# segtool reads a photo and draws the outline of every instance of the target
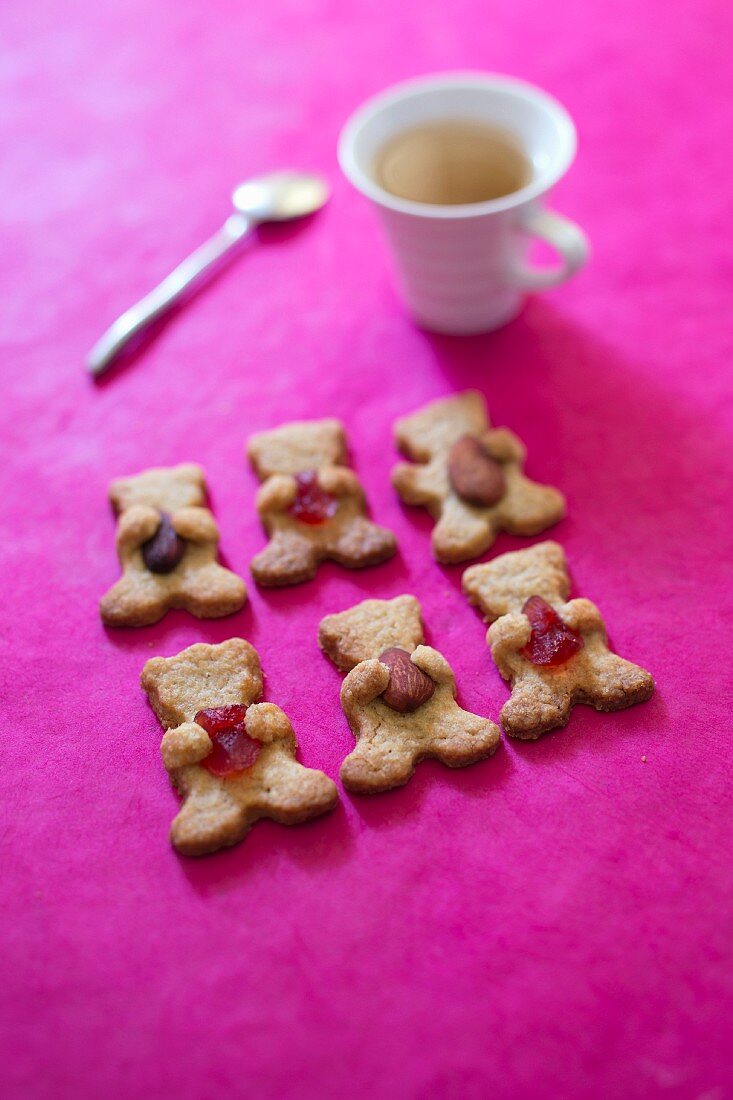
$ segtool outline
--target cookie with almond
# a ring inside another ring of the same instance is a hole
[[[531,481],[524,473],[525,449],[518,437],[506,428],[491,429],[483,394],[472,390],[433,402],[395,423],[396,445],[411,462],[398,464],[392,471],[392,484],[406,504],[425,507],[436,521],[431,540],[434,558],[444,564],[458,563],[477,557],[489,549],[500,531],[522,536],[535,535],[560,520],[565,514],[565,499],[557,489]]]
[[[494,722],[461,709],[456,700],[456,683],[450,665],[438,651],[424,644],[420,604],[414,596],[404,595],[391,600],[368,599],[347,610],[323,618],[319,627],[319,645],[340,670],[349,672],[341,686],[341,705],[357,743],[353,752],[344,760],[340,773],[345,788],[356,793],[378,793],[406,784],[421,759],[432,758],[456,769],[483,760],[496,750],[501,734]]]
[[[184,609],[199,618],[216,618],[229,615],[241,609],[247,598],[246,588],[241,578],[218,562],[219,530],[212,514],[206,506],[206,489],[203,470],[196,464],[182,464],[175,467],[153,468],[131,477],[116,480],[110,485],[109,496],[117,517],[116,547],[123,575],[101,599],[100,616],[107,626],[137,627],[157,623],[170,608]]]

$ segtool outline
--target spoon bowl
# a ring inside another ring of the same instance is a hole
[[[180,264],[153,290],[118,318],[96,343],[87,359],[87,368],[95,378],[102,374],[125,346],[187,293],[190,287],[201,280],[202,275],[215,269],[244,236],[258,225],[269,222],[284,222],[301,218],[314,213],[324,205],[329,197],[329,187],[325,180],[317,175],[290,170],[282,170],[254,178],[237,186],[232,195],[234,209],[220,230]]]
[[[294,171],[283,170],[256,177],[237,186],[232,195],[232,201],[236,210],[250,220],[258,223],[269,222],[279,222],[303,217],[313,213],[322,207],[329,198],[329,187],[321,176]]]

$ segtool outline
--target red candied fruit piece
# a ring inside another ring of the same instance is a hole
[[[289,509],[290,514],[303,523],[310,525],[319,525],[334,516],[338,506],[338,499],[319,486],[317,470],[307,470],[295,474],[296,486],[296,497]]]
[[[261,748],[260,742],[248,736],[246,732],[246,707],[242,705],[231,705],[200,710],[193,720],[207,732],[212,742],[213,748],[209,755],[199,763],[216,777],[225,777],[240,772],[252,766],[257,759]]]
[[[537,666],[554,667],[564,664],[582,648],[584,643],[580,634],[564,623],[556,611],[539,596],[532,596],[524,604],[522,612],[528,619],[532,629],[529,641],[520,653]]]

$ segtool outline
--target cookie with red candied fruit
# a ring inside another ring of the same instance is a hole
[[[505,531],[515,535],[535,535],[560,520],[565,514],[565,499],[557,489],[531,481],[524,474],[525,449],[520,440],[507,428],[491,429],[483,395],[476,391],[467,391],[432,403],[396,422],[395,433],[397,446],[411,462],[398,464],[392,471],[392,484],[405,504],[424,506],[436,521],[431,540],[434,558],[444,564],[458,563],[481,555],[492,545],[499,531]]]
[[[601,711],[615,711],[649,699],[655,684],[649,672],[609,651],[605,626],[599,609],[587,599],[566,600],[571,589],[564,551],[558,543],[547,540],[528,549],[506,553],[485,564],[470,567],[463,574],[462,585],[469,602],[477,606],[491,625],[486,636],[493,658],[503,678],[512,684],[512,694],[499,715],[503,727],[512,737],[533,740],[551,729],[566,726],[575,703],[583,703]]]
[[[318,640],[321,648],[341,671],[348,672],[341,689],[341,705],[358,745],[344,761],[340,773],[344,787],[355,793],[376,793],[406,784],[419,761],[430,757],[456,769],[490,757],[499,744],[500,731],[493,722],[464,710],[456,703],[456,684],[451,668],[441,653],[424,644],[420,604],[414,596],[404,595],[391,600],[368,599],[349,609],[326,617],[320,622]]]
[[[170,658],[154,657],[143,667],[141,683],[165,731],[161,746],[163,761],[184,804],[173,822],[170,835],[173,846],[183,855],[202,855],[239,842],[259,818],[269,818],[287,826],[302,823],[331,809],[339,799],[336,787],[325,774],[296,762],[296,738],[289,720],[276,705],[259,701],[264,683],[257,651],[246,640],[235,638],[216,645],[197,643]]]
[[[137,475],[112,482],[108,493],[117,517],[116,545],[123,575],[101,599],[100,610],[102,619],[107,626],[139,627],[157,622],[172,608],[185,609],[199,618],[217,618],[237,612],[245,603],[247,595],[243,580],[217,562],[219,531],[213,516],[206,506],[206,491],[203,470],[195,464],[183,464],[172,468],[152,468]]]
[[[313,578],[320,562],[328,559],[350,568],[361,568],[378,564],[392,557],[396,550],[396,541],[392,532],[375,524],[367,517],[364,493],[356,474],[347,466],[346,439],[343,425],[335,418],[291,423],[255,435],[248,441],[247,454],[256,473],[262,482],[257,498],[257,509],[270,542],[250,563],[254,578],[260,586],[282,586],[300,583]]]

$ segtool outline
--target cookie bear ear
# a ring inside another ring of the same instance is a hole
[[[327,616],[319,623],[318,642],[321,649],[341,671],[348,672],[361,662],[379,657],[385,650],[396,647],[411,652],[424,641],[420,602],[411,595],[402,595],[390,600],[369,599],[345,611]]]

